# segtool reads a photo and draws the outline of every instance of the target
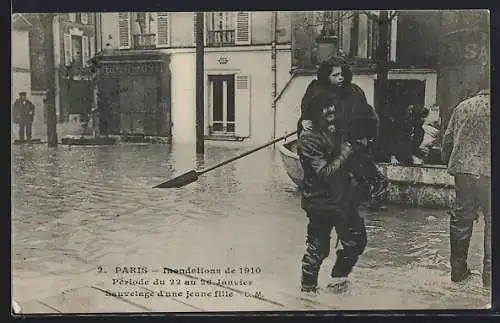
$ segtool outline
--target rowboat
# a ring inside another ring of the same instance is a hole
[[[386,163],[380,163],[376,166],[388,177],[390,183],[387,196],[387,202],[415,207],[449,208],[453,206],[455,199],[454,180],[452,176],[447,173],[446,165],[430,165],[408,166],[393,165]],[[278,147],[285,170],[288,176],[295,185],[300,189],[302,182],[304,173],[297,152],[297,136],[291,136],[285,141],[279,144]]]

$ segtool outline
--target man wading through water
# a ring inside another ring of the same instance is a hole
[[[312,130],[312,123],[311,118],[320,111],[320,115],[323,107],[331,105],[338,106],[342,109],[341,118],[336,121],[337,129],[342,132],[347,140],[354,140],[367,137],[368,143],[366,149],[360,150],[349,164],[350,169],[358,182],[365,188],[362,200],[369,200],[369,210],[375,211],[379,209],[379,200],[386,192],[389,182],[377,167],[373,158],[372,150],[378,135],[379,119],[375,111],[367,102],[363,92],[356,84],[351,84],[352,78],[352,73],[345,61],[339,58],[334,58],[328,62],[322,63],[317,72],[317,79],[310,83],[301,102],[301,115],[297,128],[299,136],[302,130]],[[341,67],[337,75],[332,74],[333,66]]]
[[[369,135],[352,137],[354,126],[351,121],[361,118],[378,120],[374,110],[367,104],[363,91],[349,82],[352,75],[341,59],[334,59],[321,65],[318,71],[318,88],[309,91],[317,93],[311,95],[310,104],[315,105],[308,108],[310,112],[308,118],[312,123],[311,129],[299,131],[298,152],[304,172],[304,180],[302,194],[302,207],[306,212],[309,222],[307,228],[306,251],[302,259],[301,292],[315,294],[318,290],[318,275],[322,262],[330,254],[330,234],[334,227],[342,245],[342,249],[338,250],[336,259],[327,288],[334,292],[342,292],[347,286],[347,278],[366,246],[367,240],[364,222],[358,212],[360,201],[360,186],[352,172],[349,164],[358,153],[366,150]],[[338,92],[338,100],[330,101],[315,100],[314,96],[323,91]]]

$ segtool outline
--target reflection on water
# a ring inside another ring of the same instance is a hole
[[[41,145],[13,147],[12,168],[13,272],[14,280],[25,272],[64,274],[89,272],[98,264],[121,265],[124,261],[161,266],[169,264],[256,264],[265,269],[261,278],[277,289],[283,288],[295,293],[298,282],[305,232],[306,219],[300,207],[300,195],[285,174],[277,151],[266,149],[201,176],[198,181],[180,189],[158,190],[150,187],[187,170],[206,167],[242,152],[242,149],[211,145],[204,156],[196,156],[193,145],[128,145],[89,147],[61,147],[50,149]],[[490,298],[481,288],[462,290],[449,283],[448,218],[444,211],[407,210],[391,207],[389,212],[366,216],[370,242],[353,275],[354,281],[351,293],[331,300],[340,308],[384,308],[389,305],[398,308],[484,307]],[[482,249],[482,224],[477,224],[472,243],[470,261],[472,267],[480,269]],[[321,279],[326,279],[334,259],[325,260]]]

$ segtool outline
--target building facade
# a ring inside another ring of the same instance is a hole
[[[33,137],[45,139],[47,133],[46,124],[47,120],[45,102],[48,91],[54,92],[54,96],[58,123],[57,130],[60,136],[82,134],[82,125],[87,119],[93,103],[93,84],[88,60],[95,55],[95,33],[93,25],[93,15],[86,13],[25,13],[21,15],[31,23],[29,37],[29,49],[13,56],[13,60],[20,59],[24,55],[28,55],[27,59],[31,67],[29,73],[25,74],[31,88],[25,91],[31,94],[30,100],[35,104],[35,118],[33,126]]]
[[[452,10],[432,11],[404,11],[400,17],[400,33],[406,35],[398,40],[399,61],[407,66],[416,66],[434,69],[438,72],[438,78],[436,94],[436,102],[439,107],[439,113],[441,117],[441,130],[444,131],[453,108],[462,100],[477,90],[477,82],[481,68],[490,64],[490,31],[489,15],[487,10]]]
[[[28,100],[32,101],[35,106],[35,113],[32,130],[33,138],[39,138],[41,132],[43,132],[43,106],[38,102],[36,92],[32,91],[32,70],[31,56],[32,52],[30,44],[33,25],[28,15],[16,13],[12,15],[11,53],[11,104],[13,104],[18,97],[20,92],[26,92]],[[18,126],[14,121],[11,117],[11,138],[18,138]]]
[[[315,11],[295,13],[292,20],[292,69],[289,81],[284,89],[279,93],[277,107],[278,133],[290,132],[295,129],[297,119],[300,113],[300,101],[308,84],[315,78],[316,67],[318,63],[333,52],[344,57],[351,65],[354,73],[353,82],[362,88],[365,93],[368,103],[379,110],[375,103],[377,95],[377,49],[380,38],[380,11]],[[435,66],[421,63],[421,54],[413,55],[402,49],[402,41],[409,36],[405,28],[407,21],[406,17],[412,14],[404,11],[388,11],[388,32],[386,45],[387,49],[389,104],[381,109],[381,113],[398,113],[404,110],[410,104],[418,105],[433,106],[436,102],[437,72]],[[326,53],[323,39],[332,39],[332,45],[326,44]],[[415,42],[411,45],[417,48],[424,45],[419,42]],[[417,56],[416,60],[410,60]]]
[[[55,102],[58,119],[59,122],[81,121],[86,121],[88,115],[92,108],[93,100],[93,86],[89,59],[95,55],[96,48],[94,22],[94,18],[93,14],[87,13],[63,13],[55,16],[52,23],[53,43],[54,67],[53,68],[56,98]]]
[[[17,13],[12,15],[12,32],[11,39],[12,57],[11,69],[12,77],[11,96],[14,101],[18,96],[19,92],[26,92],[29,98],[31,95],[31,69],[29,40],[31,27],[31,24],[26,17]]]
[[[114,109],[112,127],[115,133],[136,133],[170,135],[178,142],[195,142],[195,95],[196,91],[195,76],[195,36],[196,15],[192,12],[173,12],[137,13],[100,13],[97,18],[98,50],[97,76],[107,100],[113,102]],[[272,12],[205,12],[205,46],[204,75],[205,103],[205,134],[208,139],[241,140],[248,142],[258,142],[269,139],[272,134],[273,119],[272,100],[273,79],[277,88],[283,87],[288,79],[291,65],[291,54],[290,13],[280,12],[274,16]],[[276,43],[272,45],[274,38],[273,30],[277,30]]]
[[[376,82],[375,56],[379,37],[378,11],[314,11],[306,12],[204,12],[204,48],[205,135],[207,139],[238,140],[248,143],[261,143],[294,129],[300,112],[300,101],[308,84],[314,78],[317,63],[334,54],[345,56],[354,68],[354,80],[365,92],[369,103],[374,106]],[[132,12],[128,13],[96,13],[96,37],[95,78],[101,99],[110,115],[110,131],[122,135],[128,133],[170,135],[178,142],[194,142],[196,118],[195,38],[196,15],[192,12],[163,12],[149,13]],[[405,61],[405,51],[399,51],[399,43],[409,35],[400,32],[400,26],[405,20],[404,12],[396,14],[391,13],[392,18],[389,24],[388,47],[390,95],[401,108],[410,104],[434,105],[436,101],[437,74],[435,66]],[[326,44],[318,39],[330,39],[332,44]]]

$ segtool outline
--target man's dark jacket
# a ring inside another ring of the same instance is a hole
[[[346,155],[341,153],[343,151],[341,136],[334,136],[326,132],[319,129],[315,126],[312,130],[303,130],[299,136],[298,145],[298,152],[304,173],[302,196],[302,207],[304,210],[317,213],[342,215],[347,216],[353,204],[357,202],[356,193],[356,184],[350,175],[345,169],[345,165]]]
[[[323,91],[332,90],[322,86],[316,81],[312,81],[309,85],[302,101],[301,108],[303,116],[299,121],[299,130],[302,119],[311,119],[315,125],[312,131],[299,131],[298,148],[299,155],[304,172],[302,199],[302,208],[307,211],[326,213],[334,213],[347,216],[352,208],[357,206],[358,198],[357,185],[352,177],[345,169],[341,155],[341,147],[350,139],[367,137],[378,138],[379,119],[374,108],[368,104],[364,93],[357,85],[350,83],[341,89],[339,106],[336,113],[336,124],[338,131],[337,135],[333,136],[318,128],[317,118],[322,117],[318,107],[311,105],[317,95]]]
[[[26,124],[33,123],[35,108],[32,102],[26,99],[24,104],[23,104],[20,99],[16,99],[13,106],[13,113],[14,119],[16,123]]]

